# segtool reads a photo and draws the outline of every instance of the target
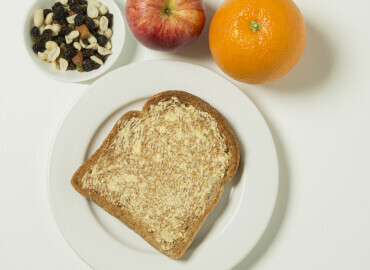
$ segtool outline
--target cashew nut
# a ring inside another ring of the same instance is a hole
[[[36,27],[40,27],[44,22],[44,14],[42,9],[39,9],[35,11],[34,16],[34,23]]]
[[[46,61],[47,61],[48,57],[48,51],[43,51],[45,52],[38,52],[38,56],[41,60]]]
[[[77,50],[81,50],[82,46],[81,46],[80,42],[74,42],[73,45]]]
[[[53,61],[52,64],[53,68],[57,70],[59,70],[59,63],[57,61]]]
[[[104,5],[100,5],[102,6],[98,7],[99,13],[100,15],[104,15],[108,13],[108,8]]]
[[[99,13],[99,12],[96,6],[91,4],[91,5],[89,4],[87,8],[87,11],[88,17],[93,18],[94,18],[98,17]],[[89,2],[90,4],[90,1]]]
[[[43,32],[48,29],[52,30],[53,29],[52,25],[47,25],[42,29],[41,35],[42,33]]]
[[[97,40],[95,36],[91,34],[90,33],[87,39],[90,44],[93,43],[97,43]]]
[[[99,54],[104,56],[107,55],[112,54],[112,52],[110,50],[100,46],[98,46],[98,52]]]
[[[108,30],[104,32],[104,34],[107,38],[111,38],[113,33],[112,31],[113,30],[109,28]]]
[[[81,38],[79,41],[79,42],[82,48],[86,48],[87,46],[82,40]]]
[[[95,26],[95,28],[98,28],[100,25],[100,20],[96,19],[93,19]]]
[[[39,28],[39,31],[41,35],[45,29],[45,25],[41,25]]]
[[[104,47],[109,50],[113,49],[112,48],[112,46],[110,42],[108,41]]]
[[[91,5],[97,7],[95,8],[99,8],[101,5],[101,3],[96,0],[89,0],[88,3],[88,5]]]
[[[98,65],[103,65],[104,64],[102,60],[96,56],[94,55],[89,58],[96,63],[100,64]]]
[[[102,16],[100,20],[100,28],[103,32],[106,31],[107,31],[109,22],[108,18],[106,16]]]
[[[49,51],[48,52],[48,60],[51,62],[55,61],[59,55],[60,53],[60,48],[58,47],[54,47]]]
[[[45,44],[46,51],[47,50],[51,51],[49,50],[53,49],[51,48],[58,47],[58,44],[54,41],[47,41]]]
[[[67,70],[68,66],[68,61],[66,59],[62,58],[60,58],[59,61],[60,70],[65,71]]]
[[[98,49],[98,44],[96,43],[92,43],[90,44],[85,48],[88,49],[96,49],[94,50]]]
[[[75,17],[78,15],[76,14],[73,15],[66,18],[68,23],[70,24],[74,24]]]
[[[52,27],[52,34],[53,36],[57,36],[59,33],[61,29],[61,25],[59,24],[53,24]]]
[[[52,24],[53,20],[53,14],[55,13],[52,12],[50,13],[46,16],[45,21],[44,21],[46,25],[51,24]]]

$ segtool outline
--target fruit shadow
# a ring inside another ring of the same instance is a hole
[[[289,161],[284,149],[284,144],[280,138],[278,132],[265,115],[264,117],[270,128],[271,133],[273,137],[278,158],[279,170],[279,181],[278,192],[276,202],[270,222],[258,242],[252,250],[241,262],[232,269],[234,270],[242,270],[249,269],[259,260],[272,244],[278,234],[283,223],[289,205],[291,185]]]
[[[174,55],[179,56],[180,59],[193,59],[202,60],[209,59],[212,57],[209,46],[209,40],[208,35],[211,21],[216,10],[215,8],[211,6],[207,3],[205,3],[206,19],[206,21],[202,32],[199,38],[193,43],[188,46],[185,47],[174,53]]]
[[[89,85],[106,74],[118,68],[126,65],[131,63],[134,57],[137,50],[137,41],[136,41],[127,25],[127,23],[125,23],[125,39],[124,46],[122,50],[120,55],[116,61],[105,73],[95,78],[81,83],[84,84]],[[121,1],[115,0],[115,1],[119,8],[123,13],[124,10],[124,5],[125,1]]]
[[[322,32],[308,21],[306,21],[306,43],[304,51],[301,58],[295,67],[284,77],[274,82],[266,84],[262,87],[273,89],[277,89],[284,92],[291,91],[295,92],[298,90],[302,91],[306,90],[321,89],[318,86],[324,83],[330,75],[335,62],[334,49],[328,40]]]
[[[246,156],[246,154],[243,149],[244,149],[242,141],[238,137],[238,141],[240,148],[240,160],[239,167],[236,174],[233,179],[228,182],[224,187],[223,193],[217,205],[209,215],[198,232],[196,236],[191,244],[189,248],[185,253],[180,259],[180,261],[185,261],[189,259],[193,253],[197,248],[204,240],[211,231],[217,220],[221,216],[223,212],[225,212],[231,196],[233,190],[239,183],[243,174],[244,167]]]
[[[300,60],[294,69],[287,75],[279,80],[262,86],[267,90],[272,89],[273,91],[277,90],[280,92],[289,92],[289,95],[299,92],[310,91],[314,89],[320,89],[320,85],[324,84],[329,77],[335,64],[335,49],[322,32],[308,21],[306,21],[306,47]],[[274,140],[279,162],[279,185],[277,199],[271,219],[264,233],[254,248],[237,266],[232,269],[236,270],[249,269],[265,254],[276,238],[284,221],[289,203],[291,186],[289,160],[284,150],[284,144],[280,138],[278,133],[273,124],[272,124],[265,115],[266,122],[268,122]]]

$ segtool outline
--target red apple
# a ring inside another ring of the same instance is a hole
[[[126,0],[125,12],[126,20],[130,29],[137,40],[150,49],[165,51],[174,51],[191,43],[197,39],[202,31],[205,23],[205,8],[202,0]]]

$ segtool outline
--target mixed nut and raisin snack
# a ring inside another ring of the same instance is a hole
[[[33,51],[38,55],[41,60],[50,62],[55,69],[66,71],[66,70],[89,71],[97,69],[105,63],[107,56],[111,54],[112,45],[110,40],[112,35],[113,14],[110,13],[107,7],[96,0],[59,0],[49,9],[39,9],[34,12],[34,24],[30,32],[33,43]]]

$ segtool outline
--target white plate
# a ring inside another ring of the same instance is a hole
[[[48,190],[52,211],[60,230],[70,245],[81,258],[94,269],[161,269],[229,269],[237,264],[255,245],[264,231],[272,214],[277,193],[278,181],[278,166],[276,152],[271,134],[262,116],[249,98],[230,82],[221,76],[200,66],[176,61],[157,60],[132,64],[121,68],[98,80],[85,91],[72,106],[60,125],[51,150],[48,172],[49,184]],[[189,249],[181,260],[172,260],[161,254],[124,225],[76,192],[70,184],[70,179],[75,171],[99,145],[122,114],[128,110],[139,109],[150,96],[165,90],[184,90],[200,97],[219,110],[227,119],[237,134],[242,154],[240,166],[236,177],[226,185],[222,198],[201,229]]]

